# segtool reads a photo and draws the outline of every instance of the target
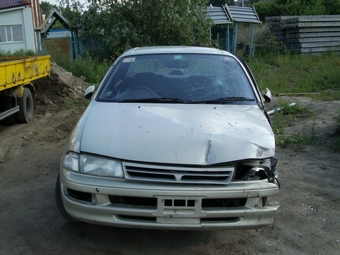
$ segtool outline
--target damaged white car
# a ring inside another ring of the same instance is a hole
[[[278,206],[267,205],[267,198],[279,193],[276,165],[275,142],[269,119],[264,107],[264,98],[261,94],[250,71],[242,59],[232,54],[218,49],[197,47],[164,46],[131,49],[118,58],[106,74],[97,91],[91,85],[84,95],[92,100],[68,140],[62,159],[56,186],[56,198],[59,211],[66,220],[122,227],[201,230],[260,228],[272,223]]]

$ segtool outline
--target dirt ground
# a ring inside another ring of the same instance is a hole
[[[336,119],[339,115],[340,101],[327,102],[314,100],[306,97],[284,97],[285,102],[298,102],[300,106],[307,106],[313,114],[313,118],[301,118],[285,130],[288,132],[306,134],[314,130],[317,140],[316,144],[305,147],[297,152],[291,147],[284,148],[278,147],[281,190],[280,194],[269,199],[269,203],[281,205],[272,226],[257,230],[207,231],[167,231],[123,229],[79,223],[75,224],[65,222],[58,212],[55,203],[54,192],[61,154],[65,140],[83,112],[76,109],[66,110],[62,107],[67,103],[78,101],[87,85],[83,79],[74,77],[57,66],[53,66],[52,76],[36,83],[37,107],[34,120],[28,124],[18,124],[11,126],[0,125],[0,254],[149,254],[220,255],[231,254],[235,255],[248,254],[340,254],[340,153],[332,151],[330,147],[334,135],[338,135]],[[278,99],[274,97],[274,102],[267,106],[268,110],[276,108]]]

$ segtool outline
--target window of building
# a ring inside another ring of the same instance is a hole
[[[19,42],[23,41],[23,36],[22,25],[11,25],[9,26],[0,26],[0,42]]]

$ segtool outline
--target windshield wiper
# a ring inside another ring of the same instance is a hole
[[[187,100],[178,98],[158,97],[160,98],[147,98],[129,99],[122,99],[115,102],[133,102],[150,103],[189,103],[193,102],[191,100]]]
[[[242,102],[251,101],[255,101],[255,99],[254,98],[242,97],[220,97],[222,98],[218,98],[209,100],[196,101],[192,101],[192,103],[197,103],[214,104],[225,104],[235,102]]]

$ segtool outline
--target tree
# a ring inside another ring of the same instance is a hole
[[[265,2],[259,2],[254,5],[256,9],[258,14],[263,21],[266,16],[280,16],[303,15],[321,15],[336,14],[340,14],[340,0],[269,0]]]
[[[212,25],[206,14],[206,0],[189,1],[167,0],[149,0],[139,1],[117,0],[93,0],[86,10],[80,18],[80,29],[79,33],[81,41],[90,43],[95,39],[104,46],[106,55],[112,58],[116,57],[126,50],[132,47],[159,45],[193,45],[210,46],[210,29]]]
[[[51,10],[56,6],[51,4],[50,3],[45,1],[41,1],[40,4],[41,13],[47,16],[48,16],[51,11]]]
[[[81,14],[78,7],[77,3],[64,4],[65,7],[63,7],[61,1],[59,6],[50,4],[49,2],[42,1],[40,4],[41,13],[47,16],[45,17],[49,17],[48,16],[54,8],[55,9],[59,11],[72,25],[76,26],[79,22]],[[64,28],[64,26],[58,21],[53,25],[53,29]]]
[[[229,6],[233,6],[235,3],[235,1],[233,0],[210,0],[208,4],[209,5],[211,4],[213,6],[221,6],[226,4],[226,2]]]

